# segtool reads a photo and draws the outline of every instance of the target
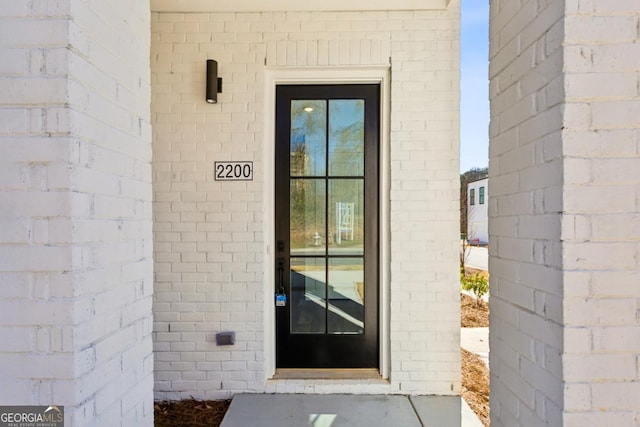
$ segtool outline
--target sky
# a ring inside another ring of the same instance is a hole
[[[474,167],[486,167],[488,163],[488,126],[489,122],[488,67],[488,34],[489,0],[462,0],[461,61],[461,150],[460,173],[464,172]]]

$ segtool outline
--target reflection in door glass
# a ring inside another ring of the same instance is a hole
[[[326,242],[325,220],[326,216],[326,182],[321,179],[291,179],[290,184],[290,240],[291,254],[296,255],[324,254]]]
[[[290,161],[290,176],[325,176],[326,168],[326,100],[292,100],[291,105]]]
[[[330,255],[364,255],[364,181],[360,179],[330,179],[329,184],[329,235],[333,238],[329,250]]]
[[[364,100],[329,100],[329,176],[362,176],[364,172]]]
[[[328,332],[332,334],[362,334],[364,330],[364,267],[362,258],[334,258],[329,260],[328,286]]]
[[[324,258],[290,258],[291,268],[291,296],[290,309],[291,317],[290,321],[291,333],[325,333],[326,329],[326,266]]]

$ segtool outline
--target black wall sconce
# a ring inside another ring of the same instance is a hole
[[[207,60],[206,77],[206,102],[212,104],[217,103],[217,94],[222,92],[222,78],[218,77],[218,70],[217,61],[210,59]]]

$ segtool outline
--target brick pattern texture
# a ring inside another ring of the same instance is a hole
[[[640,230],[638,226],[639,199],[640,135],[637,117],[639,102],[638,54],[639,18],[635,1],[493,1],[491,9],[491,78],[490,217],[492,426],[585,425],[615,425],[636,426],[640,421],[640,351],[637,343],[640,336],[639,310]]]
[[[0,172],[0,337],[3,343],[0,353],[0,401],[4,404],[64,405],[68,426],[149,426],[153,425],[152,377],[152,305],[151,153],[149,60],[139,53],[150,50],[148,1],[23,1],[1,0],[0,7]]]
[[[154,327],[156,399],[203,398],[225,398],[237,392],[307,392],[456,394],[460,389],[457,264],[458,244],[458,35],[459,3],[453,0],[446,10],[413,12],[378,12],[152,13],[152,93],[155,267]],[[264,286],[266,232],[264,192],[264,165],[273,158],[263,158],[263,132],[271,123],[263,123],[265,67],[348,66],[390,66],[392,70],[391,96],[390,164],[382,166],[390,169],[391,241],[390,329],[391,383],[358,381],[266,381],[265,369]],[[213,162],[217,160],[252,160],[256,170],[253,182],[214,182]],[[224,84],[216,106],[204,103],[205,59],[217,59]],[[216,331],[236,330],[236,345],[218,348],[212,340]]]
[[[490,360],[491,372],[491,406],[492,426],[506,426],[561,425],[563,388],[561,355],[563,350],[562,307],[562,250],[560,238],[563,172],[562,149],[562,119],[563,83],[562,66],[563,2],[530,0],[517,1],[493,1],[491,5],[490,58],[490,92],[491,96],[489,228],[490,240],[491,306]]]
[[[615,1],[594,0],[567,3],[564,30],[565,103],[563,140],[564,172],[562,238],[563,243],[564,287],[563,320],[565,324],[563,366],[565,384],[564,407],[564,425],[573,427],[589,425],[639,426],[640,421],[640,119],[640,10],[637,2],[630,0]]]

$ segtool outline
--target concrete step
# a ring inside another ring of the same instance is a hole
[[[459,396],[415,396],[385,395],[345,395],[333,394],[329,395],[307,394],[237,394],[233,399],[229,409],[220,427],[299,427],[303,426],[324,427],[387,427],[391,426],[414,427],[481,427],[480,421]]]

